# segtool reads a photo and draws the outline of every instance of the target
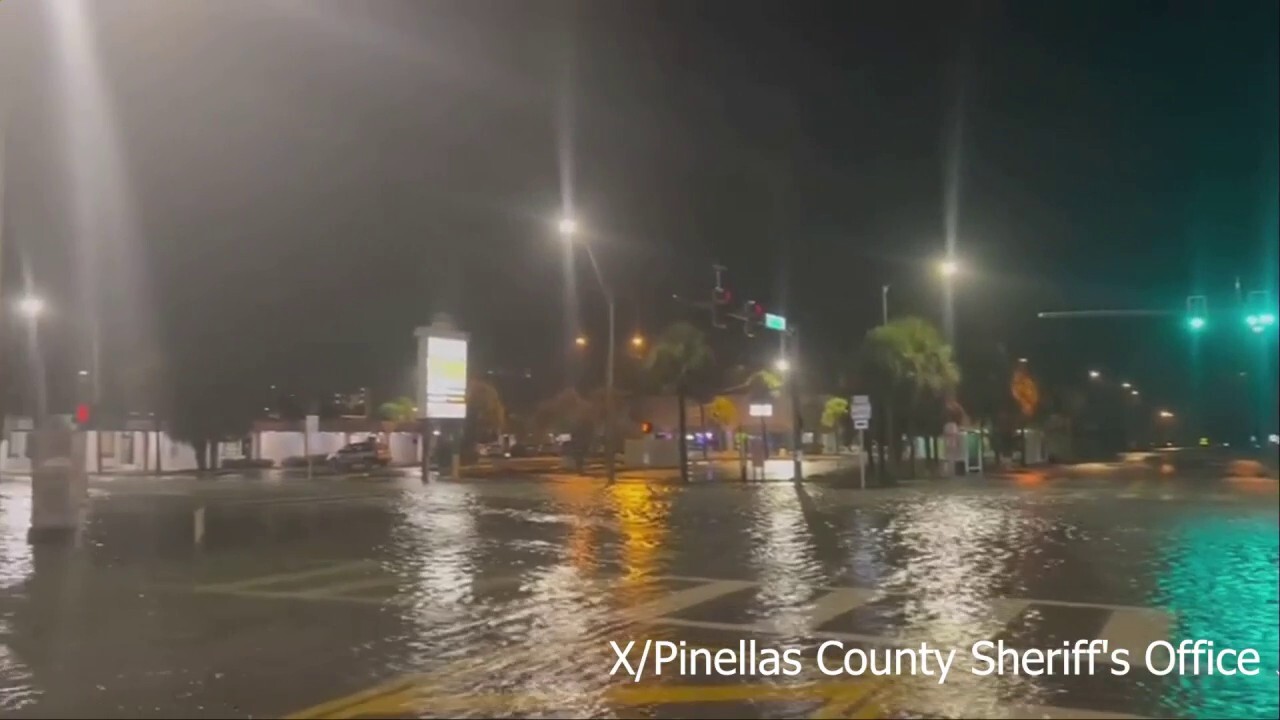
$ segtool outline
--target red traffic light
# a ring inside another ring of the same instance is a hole
[[[89,423],[91,416],[90,405],[81,403],[76,406],[74,417],[76,422],[80,425],[86,425]]]
[[[751,311],[754,317],[758,319],[762,318],[765,314],[765,310],[762,304],[757,302],[753,302],[751,306]]]

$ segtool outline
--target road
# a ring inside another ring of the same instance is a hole
[[[1068,479],[960,480],[872,491],[787,483],[621,484],[606,488],[598,481],[421,483],[413,478],[293,480],[144,478],[94,483],[92,516],[78,548],[30,547],[23,541],[31,503],[28,483],[0,482],[0,714],[16,717],[399,717],[403,716],[894,717],[1275,717],[1280,708],[1277,680],[1278,497],[1274,480],[1190,480],[1171,474],[1098,473]],[[1017,647],[1057,647],[1083,637],[1136,651],[1132,673],[1084,675],[978,677],[963,653],[948,677],[824,675],[815,658],[821,642],[838,641],[848,648],[960,647],[989,638]],[[640,683],[614,669],[616,641],[633,667],[658,639],[700,648],[800,649],[802,673],[796,677],[721,676],[706,672],[655,675],[651,655]],[[1140,667],[1145,646],[1185,637],[1260,650],[1262,676],[1158,677]]]

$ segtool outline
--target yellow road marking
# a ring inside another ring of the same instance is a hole
[[[425,675],[411,675],[400,677],[365,690],[328,701],[287,716],[287,720],[300,720],[306,718],[313,718],[336,717],[341,711],[381,697],[391,695],[426,681],[429,676]]]
[[[884,683],[882,678],[788,685],[766,684],[683,685],[665,684],[639,685],[615,685],[601,689],[597,697],[599,703],[615,707],[700,703],[817,700],[830,700],[824,708],[839,711],[820,717],[847,717],[847,711],[858,707]],[[424,685],[398,686],[376,693],[369,693],[366,699],[354,698],[316,707],[324,712],[305,711],[291,717],[333,720],[347,720],[363,717],[399,716],[429,709],[435,714],[444,715],[463,713],[502,714],[557,710],[567,698],[581,699],[580,695],[559,695],[544,692],[479,694],[435,695],[433,691],[442,688],[437,684],[429,683]]]

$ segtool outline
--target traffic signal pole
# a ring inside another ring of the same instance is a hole
[[[792,452],[793,466],[793,481],[797,483],[803,481],[801,415],[799,385],[799,362],[790,363],[789,394],[793,412],[793,448]],[[798,328],[791,326],[788,332],[783,335],[785,348],[785,339],[789,334],[792,344],[789,354],[798,358],[800,349],[800,336]],[[789,353],[784,353],[785,358]]]

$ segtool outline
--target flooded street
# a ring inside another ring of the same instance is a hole
[[[421,716],[724,717],[1122,717],[1126,716],[1273,717],[1280,713],[1277,498],[1275,482],[1103,478],[1032,482],[964,480],[866,492],[792,483],[678,485],[584,481],[447,482],[330,480],[310,482],[119,480],[94,485],[92,518],[77,549],[27,545],[30,485],[0,483],[0,714],[17,717],[156,717],[297,716],[337,718]],[[1129,650],[1129,672],[1117,676],[1104,656],[1093,673],[975,675],[970,647],[985,639],[1013,648],[1061,648],[1084,638]],[[1157,675],[1143,665],[1150,643],[1189,639],[1260,652],[1259,675]],[[921,647],[959,650],[948,676],[824,674],[818,660],[838,667],[848,651]],[[670,652],[729,648],[744,659],[717,673],[673,662],[655,672],[658,639]],[[757,664],[765,648],[797,650],[800,673],[771,675]]]

